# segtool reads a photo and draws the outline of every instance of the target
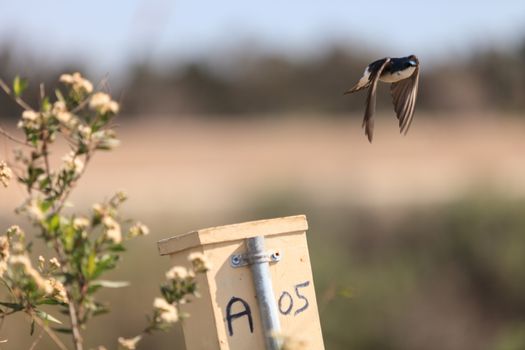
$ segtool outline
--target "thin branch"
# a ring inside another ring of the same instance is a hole
[[[1,79],[0,80],[0,88],[1,88],[11,97],[12,97],[15,102],[21,107],[26,110],[33,110],[24,100],[19,97],[14,95],[8,85]]]
[[[47,177],[51,180],[51,173],[49,159],[48,145],[47,128],[46,130],[46,136],[43,141],[42,148],[42,153],[44,158],[45,168],[46,173]]]
[[[83,341],[82,336],[80,332],[80,327],[78,321],[78,312],[76,308],[74,296],[71,292],[69,285],[66,289],[67,298],[69,299],[68,308],[71,325],[73,339],[76,350],[83,350]],[[62,245],[59,240],[55,239],[54,242],[54,248],[57,253],[62,264],[62,269],[63,273],[67,273],[66,262],[66,254]]]
[[[53,331],[41,320],[37,317],[33,315],[33,318],[38,325],[42,328],[61,350],[68,350],[68,349]]]
[[[72,114],[75,114],[81,110],[89,103],[91,99],[91,95],[90,95],[87,97],[81,102],[72,110],[71,111]],[[107,72],[106,74],[102,80],[101,80],[97,86],[97,90],[101,90],[103,87],[107,87],[107,82],[109,78],[109,74]]]
[[[80,327],[78,323],[77,312],[73,301],[73,297],[68,290],[67,294],[70,301],[68,305],[73,336],[73,338],[75,345],[75,349],[78,350],[83,350],[83,342],[82,337],[80,333]]]
[[[0,134],[4,136],[8,139],[12,141],[20,144],[26,146],[34,148],[34,146],[27,142],[17,138],[13,136],[2,128],[1,126],[0,128]]]
[[[44,100],[45,96],[45,87],[44,83],[41,83],[40,86],[40,101],[42,102]]]
[[[61,197],[58,201],[58,205],[56,205],[54,210],[52,211],[50,215],[58,214],[62,209],[69,196],[74,189],[74,185],[72,185],[62,193]],[[74,180],[75,182],[82,177],[85,172],[90,160],[91,159],[93,150],[88,150],[88,151],[85,158],[84,165],[81,172],[78,174]],[[78,155],[74,156],[77,157]]]
[[[88,104],[90,100],[90,96],[86,98],[80,103],[72,110],[71,111],[72,114],[75,114],[81,110]]]
[[[37,337],[29,349],[29,350],[33,350],[40,341],[41,340],[44,333],[44,328],[41,328],[41,329]]]

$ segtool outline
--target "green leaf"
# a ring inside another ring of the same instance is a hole
[[[42,100],[41,105],[41,111],[44,112],[49,112],[51,109],[51,104],[48,97],[47,96]]]
[[[23,305],[15,303],[1,302],[0,301],[0,305],[7,307],[11,309],[19,311],[24,309]]]
[[[37,302],[36,305],[44,305],[42,304],[49,305],[54,305],[63,304],[54,299],[49,298],[45,298]]]
[[[130,285],[130,283],[126,281],[117,281],[101,280],[97,280],[92,282],[93,285],[97,285],[108,288],[119,288],[126,287]]]
[[[49,218],[48,221],[48,230],[52,232],[57,231],[59,231],[58,230],[60,226],[60,219],[59,215],[55,214]]]
[[[107,255],[103,257],[102,256],[101,260],[96,263],[96,267],[91,277],[92,278],[94,279],[98,277],[104,272],[108,270],[112,269],[116,267],[116,264],[119,258],[117,255]]]
[[[101,305],[93,312],[93,316],[103,315],[104,314],[109,313],[110,310],[106,307]]]
[[[62,93],[59,89],[55,89],[55,93],[57,100],[64,102],[66,102],[66,101]]]
[[[62,322],[49,314],[43,311],[39,310],[35,310],[36,312],[36,316],[37,316],[43,320],[50,321],[55,323],[62,324]]]
[[[64,328],[56,327],[52,327],[51,329],[57,332],[61,333],[65,333],[69,334],[72,333],[72,329],[70,328]]]
[[[86,293],[90,295],[94,293],[99,289],[103,287],[100,285],[95,285],[91,284],[88,289]]]
[[[40,207],[42,211],[46,211],[52,207],[53,203],[53,201],[51,200],[44,200],[40,203]]]
[[[96,257],[95,252],[93,252],[89,255],[88,259],[86,271],[88,276],[91,278],[93,275],[95,271],[96,267]]]
[[[110,246],[109,249],[112,252],[122,252],[126,251],[125,247],[121,244],[114,244]]]
[[[13,90],[15,97],[20,97],[22,94],[26,89],[28,85],[28,83],[26,79],[23,79],[18,76],[17,75],[14,79],[13,84]]]

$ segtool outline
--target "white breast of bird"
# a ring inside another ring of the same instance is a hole
[[[388,83],[393,83],[405,79],[409,77],[414,73],[415,69],[415,67],[408,67],[406,69],[392,73],[385,73],[380,77],[380,81],[382,81]]]

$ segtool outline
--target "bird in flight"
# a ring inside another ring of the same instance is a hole
[[[374,121],[373,117],[375,110],[376,93],[378,81],[382,81],[387,83],[391,83],[391,93],[393,100],[394,107],[399,123],[400,132],[406,135],[412,121],[417,94],[419,78],[419,59],[414,55],[398,58],[384,58],[373,62],[366,67],[363,77],[358,81],[356,85],[344,93],[349,94],[367,88],[369,88],[366,104],[363,127],[370,143],[373,139]]]

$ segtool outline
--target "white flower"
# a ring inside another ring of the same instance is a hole
[[[6,236],[0,236],[0,260],[3,261],[8,259],[9,257],[10,252],[9,251],[10,246],[8,237]]]
[[[127,193],[123,190],[120,190],[116,192],[114,196],[117,198],[120,203],[122,203],[128,199],[128,197]]]
[[[171,304],[170,304],[163,298],[155,298],[154,303],[153,305],[155,310],[159,311],[159,316],[162,320],[163,321],[167,323],[174,323],[178,321],[178,312],[175,306]]]
[[[7,270],[8,269],[8,265],[6,261],[0,261],[0,278],[3,277],[3,276]]]
[[[0,163],[0,182],[4,187],[8,187],[9,181],[11,180],[12,176],[12,171],[3,160]]]
[[[91,127],[90,127],[86,125],[79,125],[78,128],[78,132],[81,137],[86,140],[89,140],[91,137],[92,131]]]
[[[185,267],[181,266],[174,266],[168,271],[167,271],[165,275],[167,280],[184,279],[185,279],[189,276],[191,276],[187,269]]]
[[[53,278],[50,278],[46,280],[46,284],[50,287],[47,289],[51,291],[48,294],[52,296],[57,300],[64,303],[68,303],[68,300],[67,293],[63,284],[59,281]]]
[[[127,339],[126,339],[122,337],[119,337],[118,340],[119,345],[124,349],[128,350],[132,350],[136,349],[136,347],[137,343],[141,340],[141,336],[140,335],[133,338]]]
[[[121,242],[122,240],[122,236],[120,227],[119,223],[115,221],[112,217],[108,216],[103,216],[105,217],[101,220],[106,230],[106,237],[111,240],[115,243],[117,244]]]
[[[39,264],[39,266],[43,271],[45,263],[45,259],[41,254],[38,258]]]
[[[25,235],[24,233],[18,225],[13,225],[9,227],[6,232],[9,238],[10,237],[16,237],[20,239],[24,237]]]
[[[42,221],[44,218],[44,214],[39,205],[36,199],[31,199],[23,208],[27,213],[30,218],[35,221]]]
[[[64,126],[68,129],[75,129],[79,122],[76,117],[72,114],[68,112],[60,112],[56,114],[55,115],[56,119]]]
[[[104,206],[99,203],[95,203],[92,207],[93,210],[95,215],[101,217],[99,216],[103,216],[105,214],[105,210]]]
[[[75,173],[77,175],[81,173],[84,167],[84,164],[81,159],[77,156],[75,154],[72,150],[62,158],[63,162],[63,164],[62,169],[66,171],[71,171]]]
[[[145,225],[139,222],[136,223],[136,224],[132,226],[129,230],[129,237],[135,237],[139,236],[148,235],[149,233],[149,228]]]
[[[80,230],[84,229],[89,226],[90,223],[88,219],[84,217],[76,217],[73,221],[73,226],[76,230]]]
[[[62,74],[59,79],[59,81],[65,84],[72,86],[73,90],[77,92],[91,93],[93,90],[93,86],[91,82],[81,76],[81,73],[76,72],[72,74]]]
[[[41,114],[32,110],[25,110],[22,114],[22,119],[19,121],[18,126],[20,128],[34,129],[33,130],[39,129],[42,123],[43,119]]]
[[[54,257],[49,260],[50,265],[55,268],[60,268],[61,266],[61,265],[57,258],[55,257]]]
[[[14,265],[21,265],[24,269],[27,275],[31,277],[35,282],[36,285],[46,294],[51,294],[54,288],[41,276],[37,270],[33,268],[31,263],[28,257],[24,255],[14,255],[9,258],[9,264]]]
[[[65,112],[67,111],[67,107],[64,101],[60,100],[57,100],[53,105],[52,112],[53,114],[57,114],[61,112]]]
[[[188,259],[192,264],[196,272],[205,272],[211,269],[212,265],[208,258],[203,254],[199,252],[195,252],[190,254],[189,253]]]
[[[7,269],[7,262],[9,258],[10,254],[10,249],[9,251],[10,246],[8,237],[6,236],[0,236],[0,276],[1,278],[6,271]]]
[[[102,149],[109,150],[114,148],[120,145],[120,140],[117,139],[114,130],[100,130],[92,134],[92,139],[95,143],[96,141],[97,148]]]
[[[110,112],[114,114],[118,113],[119,109],[118,103],[112,100],[108,94],[102,92],[98,92],[93,95],[90,100],[89,105],[91,109],[103,114]]]

